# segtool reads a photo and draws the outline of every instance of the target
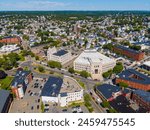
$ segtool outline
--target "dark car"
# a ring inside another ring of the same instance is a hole
[[[61,111],[66,112],[67,112],[67,109],[64,109]]]
[[[33,94],[31,91],[30,96]]]
[[[72,113],[77,113],[77,111],[73,111]]]
[[[32,91],[30,90],[27,92],[30,93]]]

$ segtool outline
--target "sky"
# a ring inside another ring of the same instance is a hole
[[[20,10],[18,11],[27,10],[40,10],[50,11],[59,10],[146,10],[150,11],[150,0],[0,0],[0,11],[13,11]]]

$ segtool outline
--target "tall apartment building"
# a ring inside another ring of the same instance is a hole
[[[116,64],[116,61],[102,54],[101,54],[95,50],[86,50],[84,51],[80,54],[80,55],[74,62],[74,70],[79,71],[84,71],[82,70],[89,72],[91,75],[93,79],[101,80],[102,79],[102,75],[103,73],[109,71],[107,70],[113,69]]]
[[[50,60],[60,62],[62,64],[64,64],[70,61],[71,58],[72,60],[71,53],[71,52],[63,50],[58,50],[58,52],[54,46],[53,48],[49,48],[47,52],[47,57],[50,62]]]

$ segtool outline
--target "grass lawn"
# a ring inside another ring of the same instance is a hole
[[[10,85],[13,79],[13,77],[10,77],[8,76],[4,79],[0,79],[0,87],[1,89],[10,90]]]

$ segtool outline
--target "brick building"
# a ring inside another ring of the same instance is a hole
[[[4,43],[8,44],[12,43],[16,44],[20,44],[21,42],[21,38],[19,37],[4,37],[4,38],[0,40],[0,43]]]
[[[119,53],[128,57],[136,61],[139,61],[143,59],[145,55],[145,53],[143,52],[134,50],[123,46],[118,45],[120,46],[115,46],[114,49],[115,52]]]
[[[13,93],[15,94],[16,98],[21,99],[19,98],[23,98],[24,95],[28,85],[32,80],[32,75],[30,71],[18,70],[16,73],[15,77],[11,84],[11,88]]]
[[[138,105],[139,103],[139,107],[140,106],[147,110],[147,112],[150,112],[150,92],[146,92],[142,90],[136,90],[134,91],[133,91],[131,95],[131,99],[137,103]]]
[[[104,85],[97,86],[96,89],[96,94],[103,100],[111,101],[115,99],[117,97],[121,95],[129,97],[128,96],[129,92],[130,94],[129,90],[126,89],[122,90],[121,87],[108,84],[102,84]]]
[[[124,82],[128,84],[128,86],[136,89],[139,89],[147,91],[150,90],[150,78],[147,76],[143,74],[142,74],[139,72],[133,69],[129,69],[122,72],[122,73],[117,76],[119,77],[117,77],[115,82],[117,83],[115,84],[119,84],[120,82]]]

